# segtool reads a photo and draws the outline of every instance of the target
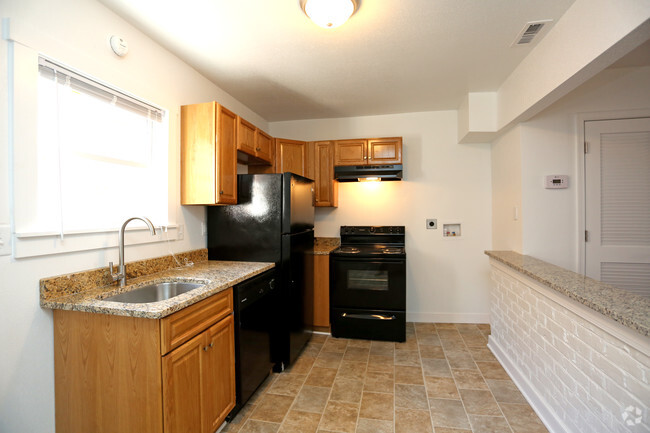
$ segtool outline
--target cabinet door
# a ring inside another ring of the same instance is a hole
[[[217,111],[217,133],[216,138],[217,158],[216,165],[217,169],[216,178],[216,194],[214,200],[215,204],[236,204],[237,200],[237,157],[236,153],[237,133],[237,116],[233,113],[222,106],[218,104]]]
[[[256,142],[256,154],[255,154],[258,158],[271,163],[273,159],[273,140],[271,136],[267,134],[263,131],[257,129]]]
[[[204,432],[215,432],[235,405],[235,381],[234,338],[234,320],[231,314],[205,331],[207,349],[204,353],[204,358],[202,366],[202,381],[204,401]]]
[[[396,137],[392,138],[368,139],[368,148],[367,159],[369,164],[402,164],[402,141],[401,137]]]
[[[291,172],[304,177],[306,173],[306,161],[307,153],[306,151],[307,143],[302,141],[289,140],[285,139],[276,139],[276,170],[278,173]]]
[[[199,104],[181,106],[181,204],[185,205],[206,204],[214,204],[217,186],[216,171],[217,154],[215,145],[216,123],[216,103],[211,102]]]
[[[313,160],[315,187],[315,205],[319,207],[336,207],[338,200],[338,182],[334,180],[334,146],[331,141],[313,142]]]
[[[367,154],[366,152],[367,140],[338,140],[334,144],[335,148],[334,165],[338,166],[361,165],[366,164]]]
[[[256,148],[255,138],[256,134],[256,127],[252,124],[241,117],[237,116],[237,149],[252,156],[255,156]]]
[[[203,432],[203,427],[201,413],[202,404],[201,400],[202,384],[201,375],[205,344],[205,334],[200,334],[162,358],[163,390],[163,407],[164,433],[191,432]]]
[[[329,293],[329,255],[314,255],[314,310],[313,325],[317,327],[329,327],[330,323],[329,316],[330,312]]]

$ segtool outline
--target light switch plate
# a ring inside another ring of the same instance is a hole
[[[11,244],[11,230],[9,225],[0,225],[0,256],[11,255],[12,251]]]
[[[437,229],[437,219],[426,219],[426,228],[429,229]]]

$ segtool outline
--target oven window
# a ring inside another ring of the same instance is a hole
[[[354,269],[347,271],[347,289],[352,290],[364,290],[385,291],[389,290],[388,270],[362,270]]]

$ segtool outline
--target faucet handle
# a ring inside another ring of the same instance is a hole
[[[110,261],[109,264],[109,271],[113,281],[117,281],[119,278],[119,274],[114,272],[114,266],[112,261]]]

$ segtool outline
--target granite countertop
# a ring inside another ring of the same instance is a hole
[[[121,289],[115,285],[86,287],[74,293],[65,293],[65,290],[57,290],[55,294],[43,295],[44,290],[51,284],[73,279],[77,275],[57,277],[49,279],[41,280],[41,299],[40,303],[43,308],[69,310],[156,319],[162,318],[215,294],[225,290],[234,285],[274,267],[274,263],[211,261],[203,260],[188,266],[178,267],[127,280],[127,286]],[[162,282],[166,281],[178,281],[197,282],[206,285],[188,292],[160,302],[138,304],[103,301],[104,298],[135,289],[151,283]]]
[[[485,251],[486,255],[531,278],[630,328],[646,336],[650,336],[650,299],[637,295],[582,275],[529,256],[524,255],[511,251]]]
[[[337,238],[316,237],[314,243],[314,255],[327,255],[331,252],[336,249],[340,246],[340,238],[336,237]]]

